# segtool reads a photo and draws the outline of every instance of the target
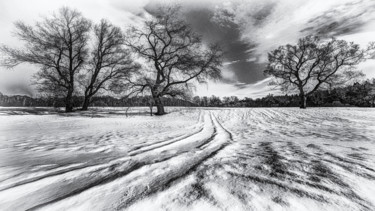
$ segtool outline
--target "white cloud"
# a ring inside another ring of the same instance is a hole
[[[233,60],[235,61],[223,62],[223,65],[226,66],[240,62],[240,60]]]
[[[360,30],[363,32],[374,31],[375,27],[375,14],[371,9],[375,6],[375,1],[369,0],[360,1],[346,0],[282,0],[278,1],[274,0],[235,0],[231,1],[226,1],[222,2],[220,7],[216,7],[220,17],[220,11],[225,10],[222,21],[231,21],[239,24],[242,28],[242,40],[251,43],[257,44],[253,52],[260,55],[258,62],[267,62],[267,53],[278,46],[296,42],[301,37],[307,35],[310,31],[300,32],[308,27],[316,27],[323,26],[325,21],[338,21],[343,23],[338,27],[349,27],[356,24],[357,22],[366,23]],[[311,22],[315,18],[321,16],[321,19]]]
[[[196,95],[201,96],[208,96],[215,95],[220,97],[229,96],[237,96],[241,98],[249,97],[254,99],[266,96],[269,94],[273,94],[276,95],[281,93],[281,92],[270,87],[268,84],[270,81],[270,77],[260,81],[254,84],[240,84],[242,83],[234,84],[229,84],[221,82],[211,82],[207,84],[201,84],[197,86],[197,90]]]
[[[257,58],[256,57],[252,57],[246,60],[248,62],[253,62],[257,61]]]

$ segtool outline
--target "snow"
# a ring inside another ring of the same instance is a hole
[[[150,117],[148,108],[133,108],[125,115],[125,108],[95,108],[90,111],[67,114],[51,108],[0,108],[0,210],[168,210],[375,210],[375,110],[368,108],[310,108],[303,110],[296,108],[181,108],[167,108],[168,115]]]

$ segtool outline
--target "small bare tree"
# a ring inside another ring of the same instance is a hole
[[[112,24],[105,20],[101,20],[100,24],[94,25],[94,47],[92,48],[91,57],[85,70],[81,76],[81,81],[84,86],[84,101],[82,106],[82,110],[87,110],[91,102],[93,96],[96,94],[102,89],[108,90],[111,85],[113,86],[112,81],[117,81],[130,77],[131,73],[139,69],[139,65],[135,64],[131,58],[129,50],[126,49],[124,43],[124,38],[120,28],[112,25]]]
[[[41,90],[48,91],[52,87],[54,92],[64,93],[65,96],[66,112],[71,112],[73,109],[73,103],[72,98],[75,87],[76,77],[86,62],[88,55],[87,43],[89,38],[89,32],[91,28],[91,22],[82,16],[78,11],[63,7],[55,14],[50,18],[44,18],[43,22],[38,22],[33,26],[29,26],[22,22],[17,22],[15,35],[21,40],[25,42],[25,49],[16,49],[5,46],[1,46],[1,50],[7,57],[1,62],[4,67],[12,68],[22,63],[27,63],[39,66],[41,71],[37,74],[38,82]]]
[[[360,73],[356,72],[354,68],[361,62],[365,60],[368,52],[372,48],[362,49],[356,44],[342,40],[338,40],[333,38],[327,41],[323,41],[319,38],[314,36],[308,36],[299,40],[296,45],[289,45],[281,46],[268,54],[269,62],[264,74],[274,77],[271,85],[275,85],[281,87],[282,91],[295,90],[299,92],[300,100],[300,108],[306,108],[306,98],[320,88],[337,84],[342,83],[348,80],[361,75]]]
[[[145,21],[143,30],[133,27],[128,31],[126,39],[126,44],[138,55],[146,61],[149,66],[144,67],[142,75],[136,79],[128,82],[132,84],[132,88],[142,92],[146,90],[149,91],[154,103],[157,108],[157,115],[161,115],[165,114],[164,107],[161,98],[164,96],[183,96],[192,86],[192,81],[205,82],[207,78],[216,79],[222,76],[220,68],[222,64],[222,52],[217,45],[207,46],[203,44],[199,35],[195,33],[192,29],[181,17],[179,7],[160,7],[153,20]]]

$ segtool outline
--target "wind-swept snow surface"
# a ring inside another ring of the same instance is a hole
[[[1,108],[0,113],[0,210],[375,210],[375,110],[355,108],[314,108],[303,110],[295,108],[213,109],[185,108],[170,108],[169,115],[149,117],[146,109],[135,109],[128,115],[121,109],[102,108],[94,111],[65,114],[48,109]]]

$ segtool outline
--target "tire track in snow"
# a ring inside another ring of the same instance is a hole
[[[177,143],[177,142],[185,139],[197,134],[201,132],[204,128],[203,127],[198,130],[199,131],[194,131],[194,132],[189,134],[180,136],[171,140],[167,140],[148,145],[145,146],[129,152],[128,156],[133,156],[150,151],[172,144]]]
[[[233,142],[233,136],[231,132],[230,132],[224,127],[223,126],[217,118],[217,117],[213,115],[213,116],[215,119],[215,120],[221,129],[225,131],[229,136],[229,140],[232,144]]]
[[[137,200],[128,199],[124,201],[118,210],[130,208],[130,210],[137,210],[137,204],[134,209],[132,206],[137,203],[142,203],[142,199],[147,199],[144,197],[151,197],[163,192],[163,194],[169,194],[164,192],[177,186],[184,187],[186,186],[185,181],[193,177],[199,178],[198,181],[193,182],[188,184],[188,190],[183,189],[182,192],[189,191],[186,196],[184,192],[182,196],[190,198],[187,195],[192,194],[197,194],[197,200],[201,197],[205,199],[214,206],[219,206],[220,209],[224,209],[221,207],[222,203],[216,199],[214,193],[209,189],[207,189],[202,181],[199,181],[204,177],[202,174],[202,168],[206,169],[209,162],[214,161],[216,155],[228,146],[233,143],[232,134],[225,128],[222,125],[215,115],[211,114],[211,117],[215,126],[216,132],[213,138],[214,139],[203,146],[205,147],[200,147],[200,151],[206,149],[210,150],[215,149],[209,153],[198,162],[197,162],[185,171],[181,171],[179,175],[174,175],[174,177],[168,177],[171,179],[168,181],[162,180],[157,182],[159,183],[158,187],[154,187],[150,189],[151,194],[141,194],[141,197],[136,199]],[[180,200],[179,195],[173,194],[168,196],[168,200],[173,201]],[[227,140],[219,145],[218,146],[217,140]],[[156,200],[153,198],[146,200],[150,201]],[[188,201],[190,199],[185,199]]]
[[[29,183],[30,183],[49,177],[60,175],[65,173],[90,167],[98,165],[98,163],[94,163],[94,164],[89,165],[81,164],[83,165],[75,164],[74,164],[62,167],[59,167],[50,171],[47,173],[41,175],[37,175],[33,177],[18,181],[10,183],[0,185],[0,191],[3,191],[19,186]],[[18,177],[24,175],[22,172],[21,174],[17,175]],[[6,181],[7,180],[3,181],[6,182]]]
[[[72,176],[72,180],[61,181],[39,188],[38,192],[43,194],[36,196],[29,194],[27,194],[20,198],[21,199],[29,198],[24,203],[14,207],[10,206],[12,208],[29,209],[33,210],[58,201],[74,196],[92,188],[109,183],[147,165],[165,165],[164,162],[174,162],[175,159],[170,159],[183,156],[185,160],[196,156],[186,155],[193,153],[193,154],[197,153],[200,155],[198,160],[196,159],[191,160],[190,168],[182,168],[181,171],[185,172],[209,157],[215,151],[222,149],[221,143],[220,147],[214,146],[207,147],[208,149],[202,150],[197,148],[201,143],[205,143],[209,141],[215,128],[220,127],[215,119],[214,121],[211,114],[205,116],[205,120],[205,131],[196,134],[196,137],[191,136],[180,141],[188,143],[174,143],[176,146],[164,146],[157,149],[152,149],[140,155],[128,159],[120,158],[121,161],[111,162],[111,165],[104,165],[100,167],[96,166],[91,168],[91,170],[83,169],[79,172],[67,172],[66,174],[60,175],[62,178]],[[214,138],[223,137],[223,134],[217,134]],[[183,174],[177,173],[171,178],[175,178],[178,174],[180,176]],[[218,129],[222,133],[225,129]],[[225,141],[231,138],[227,135],[228,137]],[[173,147],[178,148],[173,151]],[[179,169],[178,166],[173,169]],[[78,176],[74,176],[74,174],[78,174]],[[56,189],[54,192],[50,190]],[[33,196],[35,200],[32,200]]]
[[[159,148],[180,140],[185,139],[196,134],[200,132],[204,129],[204,116],[200,110],[198,121],[195,125],[192,126],[192,129],[195,130],[194,132],[188,134],[184,134],[176,137],[171,140],[169,139],[155,142],[149,143],[144,143],[137,145],[135,145],[135,147],[129,151],[129,155],[135,155],[144,152],[149,151],[153,149]],[[155,147],[151,147],[155,145],[158,145]],[[146,148],[145,150],[141,150],[144,148]],[[195,129],[199,128],[196,131]]]
[[[104,183],[95,183],[91,182],[90,186],[87,186],[85,190],[77,190],[68,195],[54,200],[50,200],[32,207],[30,210],[32,210],[44,207],[48,210],[50,209],[48,205],[53,205],[53,203],[61,204],[60,202],[67,200],[74,200],[78,194],[83,195],[88,195],[87,200],[91,200],[92,192],[98,191],[102,192],[107,185],[111,191],[111,185],[122,186],[120,195],[125,196],[117,206],[120,207],[127,206],[156,191],[161,190],[168,184],[185,176],[203,162],[213,156],[230,143],[230,136],[218,123],[212,116],[210,113],[205,119],[212,120],[212,127],[216,128],[218,132],[213,139],[211,144],[204,149],[196,148],[196,144],[191,146],[190,150],[176,150],[180,153],[175,153],[172,149],[168,154],[167,158],[156,162],[154,161],[163,154],[136,156],[137,157],[142,157],[137,161],[128,161],[134,163],[131,165],[124,165],[121,167],[113,167],[117,170],[113,170],[115,173],[119,169],[126,167],[128,170],[115,177],[114,175],[107,177],[107,181]],[[127,192],[132,192],[131,196],[127,197]],[[69,190],[74,188],[72,183],[70,188],[66,188]],[[197,142],[197,140],[191,139],[191,142]],[[211,122],[207,122],[209,128],[211,123]],[[203,137],[200,139],[207,139]]]
[[[50,177],[61,175],[70,172],[78,170],[82,170],[91,167],[99,166],[106,163],[111,162],[118,160],[121,160],[125,157],[116,157],[115,159],[109,160],[105,159],[100,162],[86,163],[75,165],[71,167],[62,167],[56,170],[56,169],[46,172],[42,172],[45,174],[38,175],[31,178],[24,179],[16,181],[10,183],[2,184],[0,182],[0,191],[3,191],[9,189],[26,184],[34,182]],[[200,111],[199,118],[198,116],[198,121],[195,125],[191,126],[194,129],[198,128],[199,129],[191,133],[179,136],[170,140],[165,140],[153,143],[148,145],[144,144],[136,149],[142,149],[138,150],[131,151],[128,155],[133,156],[165,146],[185,139],[189,137],[197,134],[201,132],[204,128],[203,126],[204,122],[204,117],[203,112]],[[100,138],[108,136],[104,134]],[[163,142],[165,144],[159,144]],[[143,151],[142,148],[146,148]],[[158,146],[152,147],[154,145]]]
[[[224,128],[221,125],[215,116],[210,112],[210,117],[212,121],[215,126],[215,132],[214,137],[209,141],[210,145],[202,149],[201,148],[197,151],[193,153],[196,154],[189,159],[191,153],[186,153],[186,155],[180,155],[186,157],[186,160],[179,163],[179,165],[174,165],[174,167],[170,167],[168,172],[164,167],[163,170],[164,172],[160,175],[158,175],[148,184],[146,188],[142,188],[138,189],[137,193],[130,197],[123,198],[117,209],[124,209],[130,206],[139,200],[150,195],[156,192],[165,190],[172,184],[181,180],[196,171],[199,166],[206,161],[212,158],[219,152],[227,146],[232,142],[232,134]],[[156,169],[163,168],[161,167],[156,167]]]

